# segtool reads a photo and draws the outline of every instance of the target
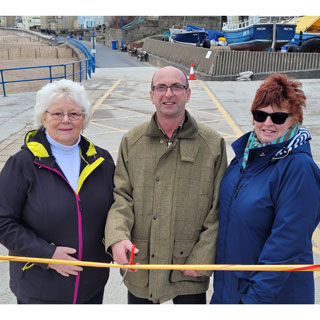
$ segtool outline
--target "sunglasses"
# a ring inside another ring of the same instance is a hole
[[[271,119],[274,124],[278,124],[279,125],[283,124],[286,120],[287,118],[292,116],[292,114],[290,113],[281,112],[269,113],[259,110],[253,110],[252,112],[254,120],[258,122],[262,122],[266,121],[266,120],[269,115]]]

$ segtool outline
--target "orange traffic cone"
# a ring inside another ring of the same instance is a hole
[[[191,65],[189,77],[189,80],[194,80],[195,78],[194,74],[193,63]]]

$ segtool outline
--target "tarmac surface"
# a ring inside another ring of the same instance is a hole
[[[90,124],[83,134],[97,145],[108,149],[116,162],[118,149],[123,134],[133,127],[145,121],[149,120],[155,109],[150,100],[149,94],[152,75],[158,68],[145,64],[139,66],[127,68],[97,68],[91,79],[84,81],[83,84],[87,91],[92,104],[93,116]],[[186,107],[197,120],[206,124],[220,133],[226,140],[229,161],[233,158],[231,143],[243,133],[252,129],[252,122],[249,110],[256,90],[262,81],[216,82],[206,82],[198,80],[189,81],[192,92],[190,101]],[[33,110],[36,92],[7,95],[7,97],[0,97],[0,171],[9,156],[18,151],[22,145],[25,133],[33,127]],[[304,90],[307,96],[307,107],[304,113],[304,125],[311,131],[313,138],[311,143],[315,161],[320,165],[320,81],[315,79],[302,80]],[[126,304],[126,286],[120,284],[121,278],[117,269],[111,269],[110,277],[105,289],[104,304]],[[8,262],[0,262],[0,304],[15,304],[16,300],[9,288]],[[320,231],[319,226],[313,236],[315,264],[320,264]],[[316,294],[316,303],[320,305],[320,272],[315,272]],[[7,250],[0,244],[0,255],[7,255]],[[212,285],[207,294],[209,303],[212,293]]]

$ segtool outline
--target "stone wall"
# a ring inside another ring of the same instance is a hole
[[[17,34],[11,34],[14,32],[12,30],[8,31],[0,31],[0,60],[32,59],[36,59],[53,58],[57,59],[72,58],[77,57],[76,51],[72,48],[64,46],[56,47],[47,44],[40,41],[40,38],[35,38],[33,34],[29,34],[24,32],[17,32]]]
[[[195,65],[194,66],[194,71],[203,75],[205,78],[212,75],[213,62],[215,54],[214,52],[206,59],[207,52],[212,50],[204,48],[193,46],[174,43],[151,39],[146,39],[143,45],[143,50],[147,50],[149,57],[149,62],[155,65],[155,61],[158,60],[157,65],[161,67],[169,63],[171,65],[178,66],[186,71],[187,75],[189,73],[191,64]],[[156,60],[152,58],[157,57]]]
[[[119,41],[119,45],[121,41],[121,31],[120,29],[108,28],[107,27],[105,34],[105,45],[106,45],[110,47],[112,46],[112,41],[116,41],[115,40]]]
[[[54,47],[40,47],[24,47],[0,48],[0,60],[5,60],[28,59],[33,59],[54,58],[58,59],[65,58],[74,58],[73,50],[69,48],[65,48],[61,47],[60,48]]]
[[[49,45],[51,45],[51,40],[52,36],[45,35],[38,32],[35,32],[30,30],[26,30],[22,29],[14,28],[1,27],[0,29],[0,33],[2,36],[5,32],[6,35],[11,34],[15,36],[19,36],[19,37],[23,38],[27,37],[32,39],[32,41],[40,41],[41,43],[45,43]]]

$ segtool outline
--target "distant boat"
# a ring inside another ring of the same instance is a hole
[[[217,40],[221,37],[224,37],[224,33],[220,31],[216,30],[212,30],[191,25],[186,25],[187,31],[196,30],[196,31],[200,31],[202,30],[207,32],[208,34],[206,38],[206,40],[212,40],[219,41]]]
[[[203,46],[204,43],[208,35],[208,32],[204,30],[189,30],[174,28],[174,27],[170,29],[170,36],[169,40],[170,42],[179,43],[197,46]]]
[[[282,46],[286,44],[294,37],[296,25],[292,23],[291,24],[285,23],[260,23],[259,18],[257,17],[249,17],[249,19],[243,22],[237,23],[231,23],[229,21],[223,25],[222,32],[223,32],[229,47],[234,50],[263,51],[271,49],[273,41],[273,27],[276,26],[276,35],[274,47],[278,51]]]

